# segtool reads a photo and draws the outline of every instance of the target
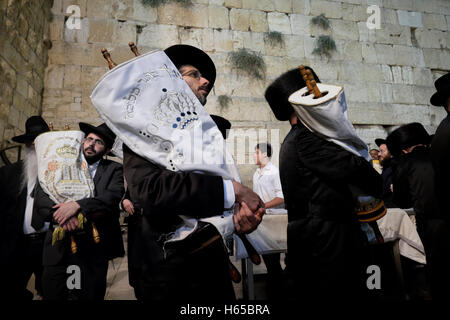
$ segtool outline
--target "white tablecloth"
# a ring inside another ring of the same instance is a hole
[[[397,208],[389,208],[385,216],[377,221],[380,230],[386,242],[393,241],[399,238],[399,250],[401,255],[408,258],[423,264],[426,263],[424,248],[416,229],[415,225],[404,209]],[[257,229],[248,236],[249,240],[260,254],[286,251],[287,247],[287,214],[275,215],[270,215],[266,214]],[[236,258],[241,259],[249,257],[241,241],[235,236],[236,244]]]

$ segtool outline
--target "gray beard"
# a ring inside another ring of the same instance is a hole
[[[26,188],[28,183],[28,181],[36,181],[38,174],[37,157],[36,152],[34,148],[26,147],[25,148],[25,156],[23,164],[23,170],[21,180],[21,189]]]
[[[197,96],[198,99],[200,103],[204,106],[206,104],[207,100],[206,96],[203,96],[199,94],[199,96]]]

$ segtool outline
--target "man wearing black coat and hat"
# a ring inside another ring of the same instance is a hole
[[[125,255],[119,221],[119,203],[124,192],[122,164],[102,158],[112,149],[115,138],[114,133],[104,124],[96,126],[81,122],[78,127],[86,134],[82,147],[95,188],[93,197],[63,203],[55,204],[43,190],[40,186],[36,188],[34,209],[32,225],[38,227],[46,221],[51,221],[53,225],[58,224],[66,231],[75,231],[78,226],[77,213],[82,213],[88,221],[82,231],[72,233],[79,249],[76,254],[71,253],[70,237],[66,237],[52,245],[52,229],[47,233],[44,245],[43,262],[44,266],[43,281],[44,300],[65,300],[69,299],[92,300],[103,300],[106,290],[106,280],[109,260]],[[80,267],[81,281],[81,288],[68,288],[66,282],[71,273],[67,269],[71,264]],[[99,234],[100,242],[95,244],[92,234],[92,222],[94,222]]]
[[[450,231],[448,221],[449,212],[441,211],[436,197],[435,180],[435,174],[431,159],[429,144],[430,137],[423,126],[419,123],[412,123],[402,126],[389,134],[386,140],[387,145],[393,156],[393,163],[392,167],[393,173],[392,179],[393,185],[393,202],[402,208],[414,208],[418,232],[424,245],[427,262],[426,268],[432,296],[433,299],[441,299],[450,297],[448,290],[450,283],[450,277],[448,273],[450,266],[449,254],[450,250]]]
[[[32,299],[33,295],[26,288],[31,275],[35,274],[35,286],[38,294],[42,294],[41,284],[42,268],[42,256],[43,242],[48,224],[36,229],[32,227],[31,222],[34,198],[33,192],[37,179],[37,161],[33,141],[39,134],[49,131],[47,123],[39,116],[31,116],[25,123],[26,132],[11,139],[17,143],[25,144],[25,159],[0,168],[0,205],[1,209],[0,216],[0,269],[4,276],[2,287],[2,297],[9,299]]]
[[[435,133],[431,146],[431,153],[433,165],[435,172],[436,196],[441,208],[444,212],[450,212],[450,202],[447,197],[450,193],[450,168],[449,164],[450,154],[450,72],[435,81],[435,86],[437,91],[430,99],[431,104],[438,107],[443,107],[447,113],[447,117],[442,120]]]
[[[191,172],[173,172],[141,157],[124,144],[124,173],[131,200],[140,204],[141,210],[137,213],[138,217],[136,236],[135,264],[140,265],[139,276],[139,291],[143,300],[159,300],[222,301],[233,300],[235,296],[229,273],[227,252],[221,240],[214,241],[203,249],[191,251],[180,247],[168,251],[164,246],[166,238],[175,231],[182,221],[178,215],[182,212],[197,219],[220,215],[227,209],[232,207],[235,202],[248,204],[233,215],[235,231],[239,233],[247,233],[254,230],[261,221],[264,205],[259,197],[250,189],[235,181],[225,180],[221,177]],[[213,86],[216,76],[216,69],[210,57],[200,49],[187,45],[175,45],[166,49],[165,52],[202,105],[206,105],[206,98]]]
[[[298,117],[288,100],[289,95],[306,86],[298,69],[294,69],[281,75],[266,89],[265,97],[278,120],[291,122],[291,129],[283,141],[280,151],[280,177],[288,216],[286,272],[293,280],[288,297],[296,299],[317,300],[361,298],[367,276],[360,257],[360,250],[365,242],[356,214],[356,203],[348,184],[358,187],[369,195],[381,198],[381,178],[367,160],[348,151],[335,144],[320,137],[305,127]],[[315,80],[319,82],[318,76],[311,70]]]

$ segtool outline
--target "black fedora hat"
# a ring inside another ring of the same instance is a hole
[[[265,97],[276,118],[281,121],[289,120],[291,115],[295,111],[288,100],[289,96],[296,91],[306,86],[306,84],[300,72],[299,67],[286,72],[273,81],[268,87],[265,92]],[[320,82],[319,78],[311,68],[305,65],[305,69],[310,69],[316,82]]]
[[[375,143],[379,148],[382,144],[386,144],[386,139],[377,138],[376,140],[375,138]]]
[[[106,146],[106,148],[111,149],[115,140],[116,136],[109,128],[105,123],[103,123],[97,127],[89,124],[88,123],[80,122],[79,124],[80,130],[84,132],[86,136],[90,134],[91,133],[93,133],[99,136],[104,139]]]
[[[213,120],[217,126],[223,137],[225,140],[227,137],[227,130],[231,128],[231,123],[226,119],[222,117],[215,115],[210,115]]]
[[[450,73],[447,73],[436,80],[434,84],[436,88],[437,92],[433,94],[431,98],[430,99],[430,103],[435,106],[444,106],[447,100],[450,96]]]
[[[404,150],[412,146],[420,144],[428,145],[430,142],[430,136],[425,129],[422,124],[416,122],[404,125],[391,132],[386,139],[386,143],[388,148],[390,152],[394,157],[402,154],[402,150]]]
[[[199,70],[203,77],[209,81],[209,86],[210,90],[213,86],[216,78],[216,69],[214,63],[207,53],[193,46],[182,44],[178,44],[170,47],[164,50],[166,54],[178,69],[183,65],[191,65],[195,67]]]
[[[45,121],[41,116],[31,116],[26,120],[25,127],[26,132],[24,134],[13,137],[12,138],[13,141],[18,143],[22,143],[31,142],[40,134],[45,132],[50,131],[49,127]]]

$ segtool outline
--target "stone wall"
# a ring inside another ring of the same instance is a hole
[[[0,148],[6,147],[11,144],[10,137],[24,133],[24,126],[26,119],[30,116],[40,114],[42,110],[42,103],[45,69],[47,65],[47,56],[48,48],[51,44],[49,37],[50,10],[53,2],[49,0],[0,0],[0,134]]]
[[[53,19],[50,26],[50,37],[53,45],[49,53],[49,64],[45,72],[45,87],[43,105],[43,116],[61,129],[66,122],[76,128],[78,120],[99,124],[101,120],[91,104],[89,96],[95,83],[108,69],[100,51],[105,46],[111,53],[113,60],[120,63],[133,57],[126,43],[134,40],[141,52],[164,48],[177,43],[190,44],[202,48],[209,53],[216,64],[218,74],[215,87],[210,95],[207,108],[210,113],[222,115],[232,121],[233,128],[256,129],[257,135],[265,132],[258,129],[267,129],[275,141],[282,141],[289,128],[288,124],[276,121],[263,96],[265,88],[271,81],[282,73],[301,64],[312,66],[323,82],[345,86],[350,118],[362,138],[373,147],[374,138],[383,137],[395,126],[418,120],[432,133],[444,115],[443,110],[429,105],[429,99],[434,91],[433,82],[438,76],[450,70],[450,1],[444,0],[275,0],[192,0],[192,7],[169,3],[153,8],[143,5],[141,0],[55,0],[52,9]],[[266,80],[255,80],[236,71],[228,62],[228,54],[243,47],[261,53],[267,67]],[[317,37],[322,34],[332,35],[338,49],[329,59],[312,54]],[[371,3],[380,7],[381,28],[373,30],[367,28],[366,22],[370,15],[366,10]],[[81,29],[68,29],[65,24],[70,14],[66,12],[69,5],[79,5]],[[313,24],[310,19],[322,13],[331,21],[331,29],[325,30]],[[267,36],[272,30],[283,34],[283,44],[271,44]],[[240,166],[244,181],[249,181],[255,166],[247,164]],[[232,100],[228,107],[221,107],[218,102],[219,95],[228,95]],[[252,153],[253,140],[246,151],[248,157]]]

